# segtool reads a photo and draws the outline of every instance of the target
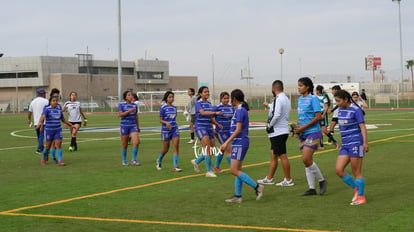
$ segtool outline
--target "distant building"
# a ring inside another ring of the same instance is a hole
[[[77,91],[79,100],[88,100],[92,97],[96,102],[99,99],[104,99],[109,96],[118,96],[118,64],[117,60],[94,60],[92,54],[79,54],[75,57],[38,56],[36,57],[4,57],[0,58],[0,108],[14,110],[19,105],[20,112],[36,95],[36,89],[40,87],[44,88],[49,92],[51,88],[56,88],[60,89],[62,98],[66,99],[71,91]],[[169,72],[169,62],[157,59],[151,60],[138,59],[134,61],[122,61],[122,91],[128,90],[132,90],[133,92],[142,91],[186,90],[191,87],[197,88],[198,80],[198,76],[171,76]],[[18,91],[18,97],[15,95]]]

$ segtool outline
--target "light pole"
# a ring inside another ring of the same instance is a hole
[[[20,108],[19,105],[19,101],[18,86],[19,82],[18,81],[18,65],[16,65],[16,111],[18,114],[20,110],[18,109]]]
[[[285,50],[282,48],[279,49],[279,53],[281,56],[281,81],[283,81],[283,54]]]
[[[399,23],[399,30],[400,48],[400,59],[401,77],[402,91],[404,90],[403,85],[403,57],[402,40],[402,34],[401,17],[401,9],[400,4],[401,0],[392,0],[392,2],[396,2],[398,3],[398,7]]]

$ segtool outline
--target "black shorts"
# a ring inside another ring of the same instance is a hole
[[[73,125],[77,124],[81,125],[82,122],[69,122]]]
[[[195,114],[191,114],[190,121],[192,123],[194,123],[196,119],[196,115]]]
[[[338,122],[338,118],[337,117],[333,117],[331,121],[334,122],[338,123],[336,122]]]
[[[288,134],[282,134],[284,135],[279,135],[274,137],[270,137],[271,146],[270,149],[273,150],[273,154],[279,156],[287,153],[286,148],[286,142],[288,138]]]

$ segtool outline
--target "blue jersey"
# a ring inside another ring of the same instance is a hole
[[[175,107],[177,106],[164,104],[164,105],[161,106],[159,115],[162,119],[163,120],[171,124],[171,129],[178,127],[177,123],[176,122],[177,108]],[[166,132],[169,131],[164,123],[163,125],[162,123],[162,132]]]
[[[360,123],[365,123],[364,118],[362,110],[358,106],[352,105],[345,109],[339,108],[338,113],[338,121],[340,132],[342,139],[342,147],[354,147],[363,144],[363,140],[361,130],[359,126]]]
[[[309,95],[305,97],[301,96],[299,97],[298,102],[298,120],[299,126],[302,126],[307,124],[312,121],[315,117],[315,113],[320,112],[321,112],[321,108],[319,99],[316,95],[309,94]],[[305,129],[302,133],[302,135],[310,134],[313,133],[321,131],[321,129],[319,123],[316,123],[311,126]]]
[[[130,127],[137,126],[136,116],[138,111],[138,107],[135,103],[131,103],[129,104],[125,102],[120,102],[118,108],[118,112],[125,112],[131,109],[131,108],[135,108],[135,112],[129,113],[128,115],[121,117],[120,127]]]
[[[64,119],[64,116],[60,106],[59,108],[59,104],[56,108],[52,108],[49,104],[49,106],[45,106],[43,110],[42,115],[45,115],[45,121],[44,126],[45,124],[45,130],[50,130],[48,131],[57,130],[61,130],[61,120]]]
[[[217,115],[215,116],[216,122],[222,125],[223,126],[223,130],[218,127],[216,127],[216,131],[219,133],[229,133],[230,131],[231,124],[231,120],[233,116],[234,112],[234,110],[232,106],[228,104],[229,105],[224,105],[221,103],[220,103],[213,108],[213,111],[218,112],[222,112],[222,115]]]
[[[241,105],[239,105],[236,109],[234,114],[231,120],[231,123],[230,134],[233,134],[237,127],[238,122],[242,123],[242,128],[240,133],[233,139],[232,144],[233,145],[245,146],[249,146],[249,135],[248,137],[249,120],[248,111]]]
[[[212,112],[213,110],[211,103],[208,101],[204,101],[201,99],[196,102],[196,115],[195,128],[196,130],[201,129],[212,129],[211,121],[211,117],[210,115],[206,116],[204,116],[200,114],[200,110],[208,111]]]

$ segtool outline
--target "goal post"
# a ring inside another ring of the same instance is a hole
[[[143,91],[141,92],[137,92],[138,98],[139,98],[139,102],[140,112],[152,112],[159,111],[160,108],[163,103],[162,104],[162,99],[166,91]],[[187,91],[172,91],[174,94],[174,101],[173,105],[175,105],[176,106],[178,111],[184,111],[190,99],[187,93]]]

